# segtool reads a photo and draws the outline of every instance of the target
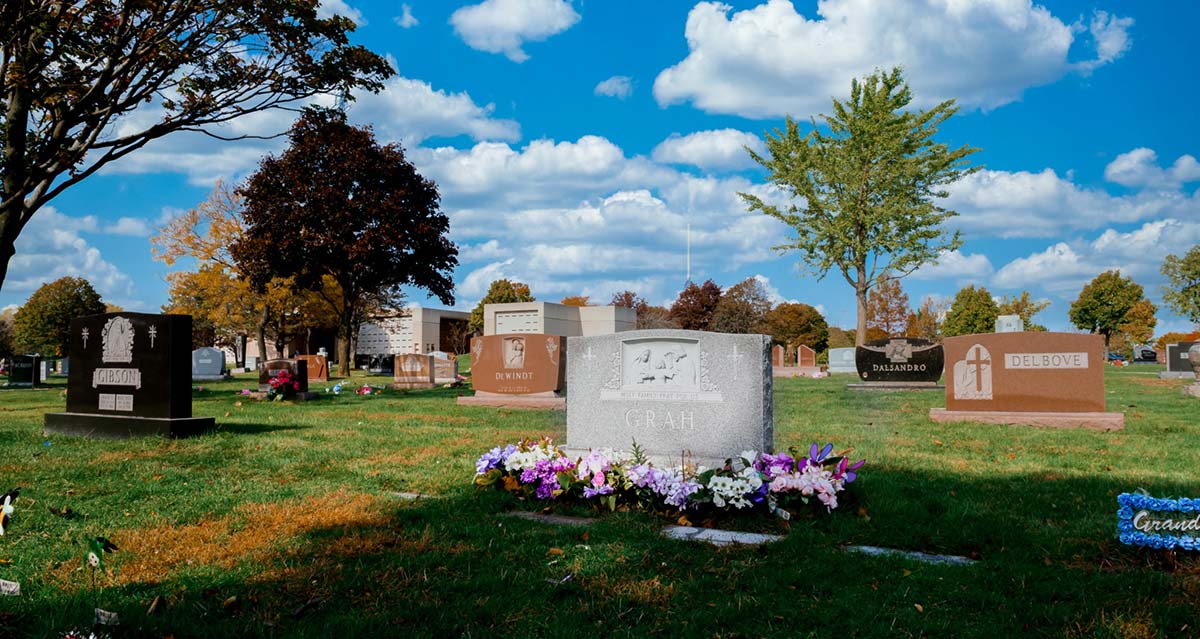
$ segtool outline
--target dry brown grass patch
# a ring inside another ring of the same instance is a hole
[[[461,416],[420,413],[393,413],[377,412],[366,414],[367,419],[376,419],[394,421],[418,421],[432,423],[444,423],[461,424],[473,421],[466,417]]]
[[[1156,387],[1173,387],[1178,384],[1178,380],[1150,378],[1130,378],[1131,382],[1138,385]]]
[[[588,581],[591,589],[598,589],[607,597],[621,597],[640,604],[666,607],[671,601],[675,594],[675,586],[671,584],[664,584],[660,577],[638,580],[619,577],[614,578],[606,575],[593,578]]]
[[[259,558],[285,540],[317,529],[381,525],[385,520],[373,496],[339,491],[321,498],[319,509],[311,499],[294,500],[277,504],[248,504],[229,514],[200,523],[182,526],[167,524],[147,529],[129,529],[115,532],[111,538],[121,546],[116,562],[120,568],[111,577],[114,584],[155,583],[163,580],[173,571],[185,566],[205,565],[229,568],[243,560]],[[73,581],[83,583],[69,578],[79,564],[73,560],[60,567],[59,574],[66,587]]]

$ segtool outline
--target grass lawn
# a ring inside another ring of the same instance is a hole
[[[0,636],[50,637],[91,623],[93,605],[121,613],[117,637],[709,636],[714,637],[1181,637],[1200,636],[1200,557],[1125,547],[1115,539],[1116,494],[1143,488],[1156,496],[1200,496],[1200,401],[1182,398],[1177,381],[1158,381],[1159,365],[1106,370],[1108,409],[1127,413],[1127,429],[1118,433],[930,423],[926,411],[944,403],[942,393],[854,393],[844,388],[848,378],[776,380],[776,448],[830,441],[870,460],[851,490],[858,496],[830,515],[781,521],[731,520],[720,526],[787,533],[785,541],[761,547],[714,547],[662,539],[657,532],[668,520],[644,513],[609,513],[588,529],[554,527],[501,515],[520,504],[505,494],[477,491],[471,484],[475,460],[485,449],[524,437],[565,436],[564,413],[456,407],[457,388],[363,397],[343,394],[298,404],[245,402],[236,394],[251,378],[208,384],[195,395],[194,414],[217,417],[217,432],[188,440],[97,441],[41,435],[42,413],[64,409],[63,381],[43,390],[0,390],[0,492],[19,484],[23,490],[8,534],[0,539],[0,578],[22,582],[20,597],[0,597]],[[981,562],[971,567],[929,565],[847,552],[840,547],[851,543],[972,556]],[[95,592],[81,561],[86,536],[105,535],[119,546]],[[429,492],[439,499],[403,500],[395,492]]]

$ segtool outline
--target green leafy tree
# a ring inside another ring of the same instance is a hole
[[[507,279],[500,279],[492,282],[487,293],[471,312],[468,323],[468,328],[471,334],[482,334],[484,327],[484,307],[488,304],[523,302],[535,301],[535,299],[531,294],[528,285],[518,282],[514,282]]]
[[[998,306],[999,315],[1017,315],[1021,317],[1024,331],[1046,331],[1045,327],[1032,321],[1033,317],[1050,306],[1050,302],[1046,300],[1034,300],[1028,291],[1022,291],[1019,296],[1004,296]]]
[[[970,334],[989,333],[994,332],[996,320],[999,314],[998,306],[986,288],[970,285],[958,291],[941,326],[942,334],[947,337]]]
[[[775,343],[782,344],[789,350],[801,345],[806,345],[818,352],[828,349],[829,328],[825,319],[817,309],[808,304],[784,303],[777,306],[766,314],[764,321],[764,327]]]
[[[965,146],[953,150],[933,139],[940,125],[958,111],[952,99],[924,111],[908,110],[913,98],[899,68],[852,81],[850,101],[833,100],[833,115],[821,115],[828,134],[813,120],[811,131],[802,137],[797,123],[787,117],[784,130],[766,136],[768,158],[751,151],[752,158],[767,169],[769,179],[792,197],[793,203],[783,208],[768,204],[752,194],[741,194],[751,208],[780,220],[796,231],[791,243],[775,247],[780,251],[797,250],[804,262],[822,278],[836,268],[855,291],[857,302],[856,342],[860,344],[866,339],[868,293],[882,272],[901,278],[962,244],[957,233],[948,236],[941,224],[957,213],[940,207],[936,201],[949,195],[944,187],[981,167],[968,167],[966,158],[978,149]]]
[[[379,145],[368,128],[350,126],[341,111],[309,109],[289,131],[289,147],[280,155],[265,158],[243,188],[245,234],[230,247],[230,253],[254,289],[263,293],[274,278],[294,276],[296,287],[321,295],[338,316],[338,360],[343,372],[353,367],[352,340],[362,322],[383,307],[400,307],[403,286],[420,287],[447,304],[454,303],[452,274],[457,262],[457,247],[448,239],[449,219],[440,209],[437,186],[419,174],[397,144]]]
[[[1191,248],[1182,258],[1172,254],[1166,257],[1161,269],[1162,274],[1167,277],[1167,283],[1163,288],[1163,303],[1172,311],[1186,318],[1193,323],[1200,327],[1200,244]]]
[[[746,334],[762,331],[762,324],[766,314],[772,307],[767,290],[759,279],[752,277],[730,287],[722,293],[713,314],[708,330],[716,332]]]
[[[689,281],[669,310],[670,318],[682,328],[689,330],[708,330],[714,314],[721,298],[721,289],[709,278],[701,286]]]
[[[0,3],[0,283],[4,281],[18,235],[39,209],[95,172],[158,139],[179,131],[203,131],[216,138],[229,135],[222,125],[243,116],[272,109],[292,107],[318,95],[336,92],[348,97],[352,88],[381,89],[383,80],[394,73],[385,59],[347,41],[355,23],[342,16],[319,18],[315,0],[245,0],[89,1],[8,0]]]
[[[75,277],[64,277],[46,284],[35,291],[15,315],[13,322],[14,343],[19,351],[37,352],[50,357],[69,357],[69,331],[71,320],[80,317],[104,313],[105,306],[99,295],[86,279]]]
[[[1070,306],[1069,317],[1073,324],[1083,330],[1103,335],[1107,352],[1112,337],[1120,328],[1129,312],[1144,296],[1143,288],[1129,277],[1122,277],[1119,270],[1112,270],[1102,273],[1083,287],[1079,296]]]

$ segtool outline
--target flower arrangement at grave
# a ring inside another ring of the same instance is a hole
[[[18,487],[0,496],[0,536],[4,535],[9,525],[12,516],[15,510],[13,505],[20,493],[20,488]]]
[[[719,468],[708,469],[687,464],[662,468],[647,460],[634,442],[632,453],[620,454],[610,450],[591,451],[585,456],[570,458],[548,439],[530,440],[495,448],[482,455],[476,463],[475,484],[481,488],[494,487],[530,500],[590,502],[613,511],[622,508],[657,511],[704,512],[762,511],[788,520],[793,509],[816,506],[830,512],[838,507],[838,496],[855,480],[865,460],[850,463],[847,452],[833,457],[833,443],[822,447],[814,443],[804,456],[795,449],[775,454],[745,451]]]
[[[268,397],[274,401],[279,401],[293,398],[300,388],[300,383],[287,369],[281,371],[270,379],[269,386]]]

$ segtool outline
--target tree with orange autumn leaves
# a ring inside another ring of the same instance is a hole
[[[242,213],[243,200],[232,185],[219,181],[208,198],[196,207],[168,221],[151,240],[153,256],[169,266],[176,266],[181,260],[192,259],[198,266],[196,271],[174,271],[167,274],[169,301],[162,309],[167,312],[192,315],[196,334],[211,338],[211,343],[222,346],[232,346],[239,335],[256,335],[261,350],[270,336],[278,352],[282,352],[285,342],[315,328],[328,328],[336,325],[337,309],[316,294],[299,290],[288,277],[271,280],[262,293],[254,293],[229,251],[229,247],[246,232]],[[334,289],[328,296],[335,299],[341,295]],[[336,283],[331,280],[325,285],[336,289]]]

